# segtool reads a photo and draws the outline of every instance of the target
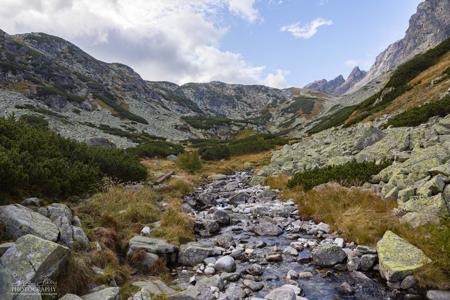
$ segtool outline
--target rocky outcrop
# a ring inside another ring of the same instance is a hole
[[[341,85],[345,83],[345,78],[341,75],[340,75],[332,80],[328,81],[325,79],[319,80],[306,85],[304,88],[307,89],[311,90],[318,91],[330,94],[335,94],[338,89]]]
[[[178,249],[175,245],[171,244],[164,240],[155,238],[151,238],[143,236],[136,236],[131,238],[129,242],[129,249],[127,255],[130,256],[132,255],[134,251],[140,250],[140,249],[146,252],[157,256],[164,259],[168,264],[175,264],[177,261],[177,257]]]
[[[342,75],[340,75],[334,79],[330,81],[324,79],[308,84],[303,88],[318,91],[330,94],[339,96],[344,94],[348,91],[365,77],[367,73],[366,71],[360,71],[359,67],[355,67],[351,72],[345,81]]]
[[[419,249],[390,231],[387,231],[382,238],[377,244],[377,248],[380,267],[380,273],[387,281],[392,283],[401,282],[415,271],[432,261]]]
[[[55,280],[57,275],[65,268],[65,264],[70,254],[70,250],[62,245],[52,242],[30,234],[27,234],[17,239],[13,246],[8,249],[0,258],[1,265],[9,271],[11,284],[25,290],[29,284],[40,284],[45,280]]]
[[[0,207],[0,222],[4,227],[7,235],[15,239],[27,234],[31,234],[52,241],[57,241],[59,233],[57,226],[51,222],[51,220],[32,210],[19,204],[13,204]]]
[[[268,176],[276,174],[286,174],[290,175],[317,167],[322,167],[332,165],[341,165],[353,160],[360,162],[369,161],[381,162],[385,160],[392,161],[392,164],[384,169],[370,180],[365,186],[385,198],[392,198],[398,201],[398,208],[395,212],[403,221],[415,227],[436,222],[450,213],[449,196],[449,189],[450,178],[448,174],[448,170],[450,163],[450,115],[443,118],[433,118],[428,123],[409,128],[405,127],[381,129],[380,123],[368,123],[349,128],[332,128],[302,139],[299,143],[284,146],[281,150],[273,152],[271,163],[260,171],[257,175]]]
[[[436,46],[441,42],[450,37],[450,2],[446,0],[426,0],[418,5],[417,12],[410,18],[409,25],[404,38],[388,46],[388,48],[378,55],[374,64],[369,71],[366,77],[357,84],[351,91],[355,91],[371,81],[394,69],[401,64],[410,59],[414,56]]]

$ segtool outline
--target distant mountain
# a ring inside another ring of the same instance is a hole
[[[416,55],[436,46],[450,36],[450,0],[426,0],[418,5],[417,12],[410,18],[409,25],[404,38],[392,44],[385,50],[378,55],[374,64],[369,71],[366,77],[353,87],[349,92],[353,92],[386,73],[393,70],[398,66]]]
[[[143,80],[133,69],[123,64],[102,62],[89,55],[73,44],[61,38],[42,33],[30,33],[11,36],[0,30],[0,115],[14,114],[19,117],[23,115],[33,115],[43,118],[49,123],[51,128],[66,136],[83,141],[88,141],[100,137],[108,139],[118,146],[127,147],[140,140],[142,135],[149,136],[157,136],[177,140],[196,138],[223,138],[245,128],[266,132],[268,127],[277,132],[277,123],[296,118],[290,124],[297,126],[308,118],[310,114],[319,115],[326,107],[329,96],[321,94],[312,94],[301,90],[277,89],[259,85],[226,84],[221,82],[177,84],[169,82],[151,82]],[[198,120],[206,120],[208,127],[198,127]],[[290,129],[284,125],[283,130]]]
[[[349,90],[366,76],[367,72],[359,70],[359,67],[355,67],[350,74],[346,80],[341,74],[333,80],[328,81],[324,79],[316,81],[305,86],[304,88],[316,91],[324,92],[330,94],[337,95],[337,96],[345,94]]]

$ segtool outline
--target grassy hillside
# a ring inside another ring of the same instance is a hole
[[[409,110],[419,106],[427,102],[439,100],[439,96],[448,89],[450,77],[448,70],[450,63],[450,39],[447,39],[436,47],[422,54],[419,54],[409,61],[401,65],[395,70],[390,79],[383,89],[379,92],[357,105],[345,107],[331,115],[327,118],[322,120],[308,131],[314,133],[336,126],[341,125],[350,126],[367,119],[372,119],[387,113],[395,113],[401,110]],[[427,115],[430,117],[436,114],[432,114]]]

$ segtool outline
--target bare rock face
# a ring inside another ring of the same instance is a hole
[[[450,36],[450,1],[446,0],[427,0],[419,4],[417,11],[410,19],[408,28],[404,38],[392,44],[377,57],[375,63],[371,68],[366,77],[360,83],[355,86],[354,90],[359,88],[378,77],[394,69],[398,66],[416,55],[436,46]]]
[[[367,73],[366,71],[362,71],[359,67],[355,67],[350,74],[346,79],[341,75],[332,80],[328,81],[324,79],[311,83],[305,86],[306,89],[323,92],[338,96],[344,94],[351,89],[351,88],[365,77]]]

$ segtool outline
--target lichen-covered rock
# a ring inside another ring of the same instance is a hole
[[[12,283],[16,285],[22,285],[32,283],[39,283],[46,279],[54,279],[61,271],[70,254],[70,250],[62,245],[49,241],[33,235],[28,234],[17,239],[14,245],[7,250],[0,260],[2,265],[7,269],[11,271],[12,279]]]
[[[119,296],[120,288],[118,287],[109,287],[80,297],[84,300],[119,300]]]
[[[150,294],[155,296],[164,295],[170,295],[175,294],[175,290],[168,286],[162,281],[158,279],[154,279],[150,280],[133,282],[132,285],[136,287],[141,288],[141,291],[145,291],[150,293]]]
[[[51,221],[51,220],[28,208],[18,204],[13,204],[0,207],[0,222],[4,227],[7,235],[15,239],[27,234],[32,234],[51,241],[56,241],[58,237],[59,232],[56,226]]]
[[[377,247],[380,270],[381,275],[387,280],[391,282],[399,282],[419,268],[431,262],[431,260],[419,249],[397,235],[390,231],[386,231],[382,239],[377,243]]]
[[[271,291],[270,293],[266,295],[265,299],[270,300],[296,300],[296,294],[294,289],[287,285],[285,285]]]
[[[428,224],[438,224],[440,219],[441,218],[448,214],[448,212],[445,199],[444,200],[443,194],[439,194],[429,197],[419,196],[415,196],[411,198],[406,203],[400,203],[399,207],[405,214],[401,218],[401,222],[407,223],[414,227],[417,227]]]

